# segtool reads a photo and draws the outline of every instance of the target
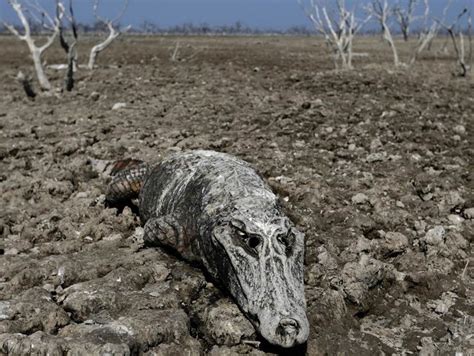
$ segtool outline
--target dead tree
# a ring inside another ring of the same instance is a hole
[[[68,14],[66,12],[64,17],[70,22],[72,37],[69,42],[66,38],[65,31],[63,24],[63,21],[60,21],[59,26],[59,38],[61,46],[66,53],[67,57],[67,67],[65,81],[65,87],[67,91],[71,91],[74,86],[74,73],[77,67],[77,56],[78,58],[76,47],[78,36],[76,20],[75,20],[72,0],[69,0]],[[58,5],[59,1],[60,0],[56,0]]]
[[[458,72],[459,76],[466,77],[469,73],[471,68],[473,51],[472,44],[472,22],[471,11],[465,8],[457,17],[455,21],[450,25],[446,25],[443,21],[437,20],[437,21],[448,33],[452,41],[460,71]],[[460,23],[464,17],[467,17],[467,28],[468,42],[466,45],[464,31]]]
[[[415,14],[416,6],[420,0],[409,0],[406,7],[402,5],[400,1],[395,7],[393,11],[395,16],[395,18],[400,27],[401,32],[406,43],[409,39],[409,36],[411,28],[413,22],[419,18]]]
[[[402,65],[399,59],[398,51],[393,38],[388,22],[390,15],[392,12],[390,8],[389,4],[387,0],[372,0],[370,4],[368,5],[367,10],[369,14],[376,18],[380,25],[381,26],[384,40],[386,40],[390,47],[392,51],[393,55],[394,65],[398,67]]]
[[[424,13],[423,17],[424,21],[423,27],[421,31],[416,45],[412,51],[412,56],[409,62],[410,66],[414,64],[418,57],[424,50],[430,46],[432,42],[439,32],[440,28],[441,27],[437,21],[431,19],[430,13],[430,9],[429,0],[424,0]],[[446,4],[442,13],[442,22],[445,19],[450,6],[453,0],[448,0]]]
[[[93,10],[95,18],[100,22],[107,26],[109,33],[108,37],[102,42],[94,46],[91,50],[89,58],[88,67],[91,71],[93,69],[97,58],[100,52],[106,49],[120,34],[129,30],[132,26],[128,26],[121,30],[117,28],[117,22],[123,15],[128,6],[128,0],[125,0],[124,5],[118,16],[113,19],[102,18],[98,13],[98,9],[100,0],[94,0]]]
[[[32,57],[37,78],[42,89],[48,91],[52,88],[50,83],[45,73],[42,62],[42,55],[53,43],[59,32],[59,24],[64,13],[64,8],[61,2],[58,2],[58,9],[56,17],[53,19],[44,8],[40,6],[37,0],[21,4],[20,0],[7,0],[10,5],[17,15],[25,32],[22,34],[12,25],[4,22],[4,26],[14,35],[21,40],[26,42],[30,51]],[[27,18],[27,14],[33,20],[38,23],[51,32],[42,46],[37,46],[35,41],[32,37],[30,23]]]
[[[325,39],[327,45],[334,53],[334,59],[335,67],[339,69],[339,60],[343,69],[352,69],[353,47],[353,41],[354,37],[369,20],[370,16],[363,20],[356,19],[355,14],[355,8],[349,10],[346,6],[345,0],[337,0],[335,4],[335,9],[330,9],[328,13],[328,7],[315,0],[310,0],[309,6],[305,6],[301,0],[297,0],[312,23],[316,31],[320,33]]]
[[[171,56],[171,61],[175,62],[178,61],[178,54],[180,46],[180,42],[178,40],[175,45],[175,47]]]

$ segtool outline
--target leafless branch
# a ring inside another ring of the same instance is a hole
[[[466,77],[470,71],[471,67],[472,55],[472,40],[470,34],[472,25],[471,12],[465,7],[458,15],[451,25],[446,25],[442,20],[436,19],[437,23],[447,31],[452,41],[456,56],[458,64],[460,68],[459,76]],[[468,26],[469,42],[469,56],[466,60],[466,54],[464,36],[462,28],[455,28],[459,23],[463,17],[467,17]],[[457,37],[459,37],[459,41],[458,41]]]
[[[123,33],[128,31],[131,27],[130,25],[121,30],[116,28],[115,27],[116,23],[124,14],[128,6],[129,0],[125,0],[122,8],[118,15],[115,18],[111,19],[104,18],[100,16],[98,11],[100,0],[94,0],[93,11],[95,17],[99,21],[106,25],[109,31],[108,37],[102,42],[94,46],[91,50],[89,58],[88,67],[91,71],[93,69],[97,58],[100,52],[104,50],[119,36]]]
[[[178,55],[180,44],[180,43],[181,42],[177,41],[171,57],[171,61],[175,62],[176,61],[178,60]]]
[[[390,28],[388,24],[388,20],[391,12],[392,12],[388,2],[388,0],[371,0],[371,2],[366,9],[368,13],[377,19],[382,29],[383,37],[387,42],[392,50],[394,61],[394,66],[399,66],[403,65],[399,58],[398,51],[393,38]]]
[[[415,12],[417,4],[418,4],[419,0],[409,0],[405,8],[399,0],[398,4],[394,8],[395,18],[400,27],[404,40],[408,41],[412,23],[420,17],[415,16]]]
[[[298,1],[306,15],[312,23],[316,31],[320,33],[325,39],[326,43],[334,53],[334,60],[336,68],[338,68],[340,60],[342,69],[352,69],[353,47],[353,41],[354,37],[369,20],[370,16],[362,20],[355,18],[355,7],[351,10],[347,8],[345,0],[337,0],[334,7],[328,9],[328,7],[315,0],[310,0],[309,6],[305,6],[301,0]]]
[[[93,9],[93,13],[95,18],[99,21],[105,24],[109,23],[110,22],[114,23],[121,19],[125,13],[126,9],[128,8],[129,0],[125,0],[121,9],[115,18],[111,19],[103,18],[99,15],[99,11],[98,11],[100,3],[100,0],[94,0]]]
[[[23,28],[23,35],[11,25],[4,23],[5,27],[14,35],[21,40],[26,42],[32,56],[37,77],[41,87],[44,90],[51,90],[51,85],[44,71],[44,70],[41,58],[44,51],[51,46],[59,32],[60,23],[64,14],[64,7],[61,2],[58,2],[58,11],[54,19],[41,7],[37,1],[26,1],[24,6],[19,0],[7,0],[9,5],[10,5],[17,15]],[[47,29],[49,29],[53,32],[46,38],[46,42],[41,46],[37,46],[34,39],[32,38],[30,24],[24,13],[32,13],[41,14],[41,18],[46,18],[50,24],[49,25],[42,22],[42,25]]]
[[[68,12],[66,12],[64,17],[68,20],[71,28],[71,32],[72,36],[67,40],[65,30],[63,25],[63,21],[60,22],[59,29],[59,37],[61,46],[67,54],[67,68],[65,80],[65,87],[67,91],[71,91],[74,86],[74,74],[76,70],[77,66],[78,57],[76,47],[78,36],[76,21],[74,15],[73,0],[69,0]],[[59,7],[60,0],[56,0],[57,8]]]

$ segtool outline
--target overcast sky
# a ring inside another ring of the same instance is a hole
[[[217,25],[232,24],[239,21],[248,26],[262,28],[285,29],[292,26],[308,25],[308,21],[304,15],[296,0],[130,0],[128,9],[121,22],[125,24],[130,24],[137,27],[145,21],[153,22],[164,28],[175,25],[186,23]],[[93,21],[92,12],[92,0],[73,0],[76,11],[76,16],[80,22],[89,22]],[[123,0],[102,0],[101,13],[110,16],[120,8]],[[0,19],[11,21],[16,21],[16,17],[9,7],[6,0],[0,0]],[[452,7],[452,13],[465,6],[472,6],[473,0],[454,0]],[[433,11],[438,13],[447,0],[431,0]],[[37,0],[42,4],[51,6],[55,0]],[[332,4],[336,0],[327,0]],[[359,3],[364,3],[364,0],[359,0]]]

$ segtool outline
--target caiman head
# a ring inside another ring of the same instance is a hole
[[[293,225],[290,220],[277,209],[263,209],[259,207],[252,208],[246,205],[236,208],[212,228],[209,244],[213,247],[207,250],[206,263],[235,299],[241,309],[264,339],[274,345],[287,348],[306,343],[309,332],[309,325],[306,315],[306,305],[304,293],[303,268],[304,250],[304,236]]]

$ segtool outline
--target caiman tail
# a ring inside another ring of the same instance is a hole
[[[145,179],[149,171],[149,165],[143,161],[131,159],[125,159],[114,162],[110,174],[112,176],[112,180],[108,186],[106,194],[106,202],[111,205],[115,205],[119,203],[125,203],[137,198],[143,185]]]

